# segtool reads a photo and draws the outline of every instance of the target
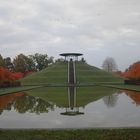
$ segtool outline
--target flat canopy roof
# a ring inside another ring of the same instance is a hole
[[[84,54],[78,53],[63,53],[59,55],[62,56],[66,56],[64,57],[71,56],[80,56]]]

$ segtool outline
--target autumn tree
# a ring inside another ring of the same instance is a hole
[[[0,82],[7,81],[11,81],[15,80],[15,78],[9,70],[3,67],[0,67]]]
[[[35,69],[35,64],[32,59],[27,56],[23,55],[24,54],[19,54],[13,61],[15,71],[17,72],[21,72],[25,73],[27,71],[34,71]]]
[[[40,71],[41,70],[47,67],[48,67],[48,65],[53,63],[53,57],[48,57],[48,55],[46,54],[41,54],[37,53],[33,55],[30,55],[30,57],[35,64],[36,68],[36,70]]]
[[[4,60],[5,66],[7,69],[11,70],[15,69],[14,68],[12,61],[10,57],[6,57]]]
[[[140,80],[140,61],[137,62],[129,66],[128,70],[127,68],[126,70],[123,74],[124,77],[134,80]]]
[[[102,65],[102,67],[105,71],[110,72],[116,71],[117,69],[117,65],[114,59],[115,58],[109,57],[107,57],[104,61]]]
[[[26,59],[26,68],[28,72],[31,71],[29,72],[33,71],[36,71],[36,67],[35,63],[31,57],[29,55]]]
[[[1,55],[0,53],[0,68],[1,66],[4,67],[5,65],[4,60],[2,56]]]

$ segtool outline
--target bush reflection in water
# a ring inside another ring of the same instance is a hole
[[[54,106],[52,103],[45,101],[42,99],[37,97],[29,96],[24,93],[13,93],[15,94],[11,94],[0,96],[0,114],[2,114],[4,110],[5,110],[9,111],[13,109],[17,111],[19,113],[26,113],[26,112],[39,114],[42,113],[46,113],[50,110],[53,110]]]

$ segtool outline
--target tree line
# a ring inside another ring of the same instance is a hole
[[[103,70],[107,71],[108,72],[114,72],[120,75],[121,76],[126,78],[132,81],[132,84],[138,84],[136,83],[140,84],[140,61],[138,61],[130,65],[124,72],[118,71],[118,68],[116,63],[114,59],[115,58],[109,57],[107,57],[103,62],[102,66]]]
[[[50,58],[47,54],[41,54],[37,53],[33,55],[28,55],[20,54],[16,56],[13,60],[9,57],[3,58],[1,54],[0,57],[0,87],[20,86],[20,82],[19,81],[15,81],[26,76],[32,73],[33,72],[39,71],[47,67],[54,62],[52,55]]]
[[[27,73],[25,72],[32,71],[39,71],[47,67],[48,67],[48,65],[52,64],[54,61],[52,56],[50,57],[46,54],[42,54],[36,53],[33,55],[27,55],[29,56],[22,54],[20,54],[16,56],[13,60],[9,57],[3,58],[1,54],[0,57],[0,67],[3,67],[11,71],[18,72]]]
[[[12,59],[9,57],[4,58],[0,53],[0,86],[2,85],[3,87],[3,82],[9,82],[17,80],[33,72],[36,72],[41,70],[45,68],[54,63],[54,58],[55,57],[50,57],[46,54],[44,54],[36,53],[32,55],[28,55],[20,54],[16,56],[16,57]],[[110,57],[107,57],[103,62],[102,66],[103,70],[107,71],[108,72],[114,72],[118,74],[131,80],[135,80],[140,81],[140,61],[134,63],[127,68],[124,72],[118,71],[118,68],[114,58]],[[55,61],[56,62],[60,62],[65,60],[61,58],[60,58],[56,60]],[[82,58],[81,61],[84,62],[86,61]],[[10,85],[14,84],[15,83],[10,83]],[[7,86],[7,83],[6,84]]]

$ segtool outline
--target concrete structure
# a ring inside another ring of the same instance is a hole
[[[59,55],[65,57],[65,61],[67,61],[71,59],[76,60],[74,61],[78,61],[78,57],[84,55],[80,53],[63,53]]]
[[[65,61],[69,62],[68,63],[68,84],[71,85],[75,85],[76,83],[76,74],[75,61],[78,61],[78,57],[84,55],[80,53],[63,53],[59,55],[65,57]]]

